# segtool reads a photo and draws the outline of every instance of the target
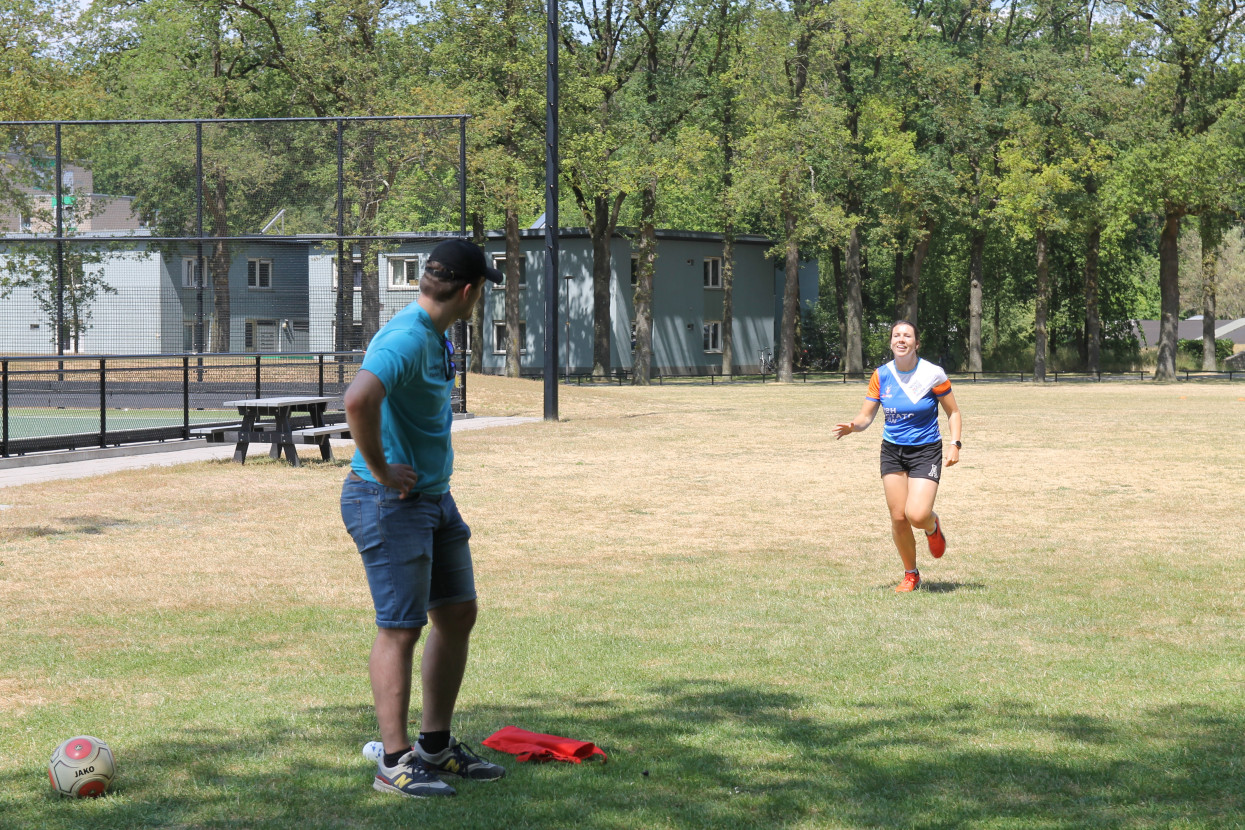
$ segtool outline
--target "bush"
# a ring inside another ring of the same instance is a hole
[[[1197,360],[1200,369],[1200,362],[1203,356],[1204,347],[1202,339],[1180,339],[1178,343],[1177,355],[1183,355]],[[1233,354],[1234,343],[1231,339],[1222,338],[1215,341],[1215,358],[1217,363],[1221,363]]]

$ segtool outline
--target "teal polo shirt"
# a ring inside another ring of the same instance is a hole
[[[452,468],[451,430],[453,420],[450,398],[454,380],[447,378],[445,338],[435,328],[427,312],[415,301],[397,314],[374,336],[367,349],[361,369],[373,373],[384,385],[386,396],[381,405],[381,437],[386,461],[410,465],[418,475],[413,491],[435,495],[448,492]],[[361,454],[357,450],[352,461],[352,470],[363,479],[376,483]]]

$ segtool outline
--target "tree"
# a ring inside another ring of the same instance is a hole
[[[426,35],[433,65],[439,66],[438,77],[414,90],[421,107],[430,109],[449,100],[473,117],[469,123],[469,197],[482,221],[501,223],[505,238],[505,271],[506,375],[517,378],[521,372],[521,355],[520,232],[521,217],[534,216],[541,193],[539,164],[543,157],[543,88],[533,80],[544,76],[543,6],[531,0],[491,0],[475,3],[444,0],[434,6]],[[480,366],[474,353],[472,362]]]
[[[58,228],[64,236],[74,237],[79,224],[89,220],[103,206],[94,200],[81,198],[70,191],[44,202],[23,191],[19,201],[35,238],[29,241],[15,240],[5,245],[0,263],[0,298],[9,299],[16,290],[28,290],[48,325],[50,342],[58,353],[66,348],[73,353],[81,353],[86,332],[90,329],[94,303],[101,294],[112,294],[117,292],[104,278],[103,267],[111,257],[114,245],[81,241],[55,242],[36,238],[43,233],[54,234]],[[29,175],[13,177],[40,188],[45,194],[55,188],[46,182],[46,174],[54,169],[55,159],[39,156],[28,157],[4,164],[10,174],[25,171]]]
[[[778,380],[789,383],[793,376],[796,328],[799,317],[799,264],[801,243],[844,236],[847,225],[842,204],[834,197],[844,177],[845,161],[842,149],[848,142],[844,112],[840,105],[834,70],[833,10],[830,3],[798,2],[787,12],[778,7],[759,10],[750,41],[742,54],[744,84],[738,109],[746,115],[739,147],[739,164],[735,174],[735,191],[749,194],[754,206],[781,240],[773,252],[783,261],[783,307],[777,352]]]
[[[288,137],[214,125],[198,131],[185,125],[150,125],[139,127],[118,126],[98,133],[88,152],[97,177],[114,191],[135,196],[134,210],[162,236],[191,236],[199,234],[194,196],[197,176],[202,184],[205,235],[215,238],[206,262],[213,307],[210,329],[197,345],[210,351],[231,352],[230,238],[238,226],[254,233],[271,215],[269,194],[302,166],[292,156]],[[86,41],[82,49],[97,53],[93,65],[110,89],[109,107],[130,117],[165,118],[225,118],[253,116],[265,111],[267,77],[260,28],[251,17],[226,0],[199,5],[179,0],[157,0],[136,6],[123,3],[97,6],[93,26],[104,40]],[[197,147],[202,146],[202,168],[198,170]]]
[[[115,294],[117,290],[104,279],[102,266],[111,258],[108,247],[75,243],[67,245],[59,263],[56,246],[46,243],[12,243],[6,247],[0,267],[0,297],[8,300],[17,289],[28,289],[48,325],[52,345],[64,344],[73,354],[82,353],[86,332],[92,327],[93,305],[101,294]],[[60,276],[62,265],[64,277]]]
[[[656,257],[656,222],[659,194],[665,183],[690,174],[688,156],[701,156],[702,142],[688,137],[709,138],[696,130],[679,130],[691,112],[703,102],[727,55],[732,19],[730,4],[675,0],[635,0],[632,12],[637,30],[637,48],[642,55],[637,78],[632,81],[636,123],[646,125],[640,140],[633,143],[631,159],[637,173],[632,188],[640,190],[639,251],[636,286],[633,299],[635,336],[632,371],[633,383],[647,385],[651,379],[652,347],[652,322],[651,309]]]
[[[1073,201],[1083,190],[1079,184],[1084,177],[1097,175],[1105,148],[1095,139],[1087,121],[1084,90],[1090,84],[1076,54],[1069,47],[1069,43],[1052,36],[1051,41],[1024,54],[1025,83],[1016,112],[1008,122],[1009,137],[1000,144],[1000,196],[996,213],[1008,220],[1015,236],[1035,242],[1036,272],[1034,323],[1034,381],[1045,380],[1050,342],[1048,327],[1052,285],[1050,270],[1050,235],[1073,229]],[[1078,18],[1062,6],[1051,11],[1053,15],[1062,9],[1061,26]]]
[[[1161,215],[1159,271],[1161,303],[1159,344],[1155,380],[1174,380],[1180,306],[1178,246],[1181,222],[1186,215],[1196,215],[1219,202],[1218,193],[1230,167],[1221,134],[1213,129],[1223,112],[1223,102],[1240,90],[1242,77],[1239,63],[1224,58],[1240,46],[1245,30],[1245,4],[1238,0],[1131,0],[1126,5],[1132,15],[1151,26],[1150,38],[1138,38],[1134,50],[1158,64],[1147,76],[1146,98],[1158,130],[1131,151],[1114,183],[1121,191],[1144,189],[1125,200],[1146,205]],[[1153,178],[1134,179],[1130,176],[1145,172]]]
[[[82,108],[89,100],[87,79],[74,72],[69,61],[68,48],[78,4],[64,0],[9,0],[0,10],[0,60],[6,71],[0,74],[0,121],[48,120],[60,117],[82,116]]]

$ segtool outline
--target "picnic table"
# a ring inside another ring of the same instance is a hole
[[[301,397],[297,396],[247,399],[223,402],[225,406],[236,406],[242,418],[241,424],[204,430],[205,436],[209,441],[224,442],[231,439],[236,441],[233,460],[244,464],[251,441],[271,444],[270,457],[277,460],[283,451],[291,466],[301,466],[294,442],[318,444],[323,460],[333,460],[330,437],[350,438],[346,424],[324,424],[324,414],[327,404],[337,399],[330,397]],[[297,429],[292,428],[292,418],[297,413],[307,413],[313,425],[309,428]]]

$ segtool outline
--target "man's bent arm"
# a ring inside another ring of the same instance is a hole
[[[386,459],[381,438],[381,404],[386,395],[385,387],[377,376],[367,370],[360,370],[345,393],[344,400],[347,421],[352,438],[374,478],[382,484],[400,491],[404,497],[416,482],[416,474],[411,467],[401,464],[390,465]]]

